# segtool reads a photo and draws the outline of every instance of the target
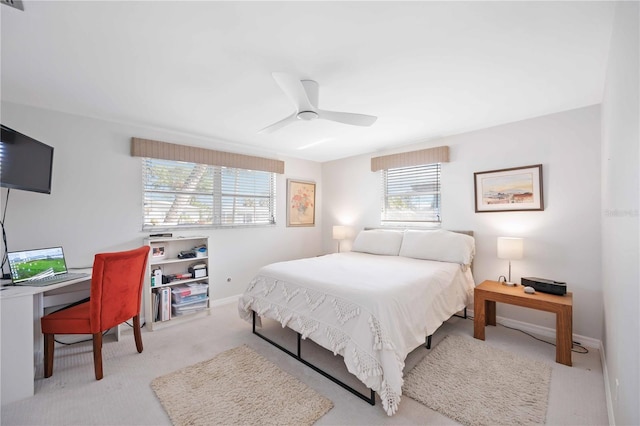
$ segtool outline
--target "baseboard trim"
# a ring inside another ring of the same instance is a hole
[[[213,300],[210,300],[210,307],[216,307],[221,306],[232,303],[237,303],[237,302],[241,296],[241,294],[236,295],[232,296],[226,298]]]
[[[556,333],[555,329],[512,319],[504,317],[496,316],[496,323],[509,327],[517,328],[517,329],[534,334],[538,336],[547,338],[555,341],[556,337]],[[590,348],[595,348],[599,349],[602,355],[602,342],[598,339],[580,335],[574,333],[572,336],[572,340]],[[469,315],[474,316],[474,310],[468,309]]]
[[[613,402],[612,393],[611,393],[609,376],[607,367],[605,351],[601,341],[599,348],[602,367],[605,392],[605,396],[608,416],[609,426],[615,426],[615,414],[613,408]]]

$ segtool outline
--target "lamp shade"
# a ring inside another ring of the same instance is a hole
[[[523,256],[523,238],[505,237],[498,237],[497,242],[497,252],[498,258],[512,260],[521,259]]]
[[[333,226],[332,237],[336,240],[343,240],[347,238],[347,228],[346,226],[336,225],[337,226]]]

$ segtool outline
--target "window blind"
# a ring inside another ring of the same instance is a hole
[[[275,173],[237,168],[151,158],[143,158],[143,196],[144,211],[143,230],[194,227],[212,227],[266,225],[275,223]]]
[[[383,224],[387,224],[403,222],[441,222],[440,210],[441,192],[441,186],[440,182],[441,168],[439,163],[407,167],[391,168],[382,171],[383,198],[381,220]]]

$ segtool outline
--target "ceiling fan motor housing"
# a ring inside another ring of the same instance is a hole
[[[302,111],[297,114],[297,118],[301,120],[308,121],[318,118],[318,114],[316,112],[312,111]]]

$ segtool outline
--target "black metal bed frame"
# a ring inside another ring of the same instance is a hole
[[[310,368],[342,387],[361,399],[373,406],[375,405],[375,391],[370,388],[370,397],[362,393],[304,359],[301,354],[301,334],[297,331],[297,352],[295,353],[256,331],[256,312],[252,310],[252,332],[256,335]],[[431,349],[431,341],[432,335],[428,335],[426,339],[425,349]],[[463,316],[455,314],[451,316],[455,316],[466,319],[467,317],[467,309],[465,306]]]

